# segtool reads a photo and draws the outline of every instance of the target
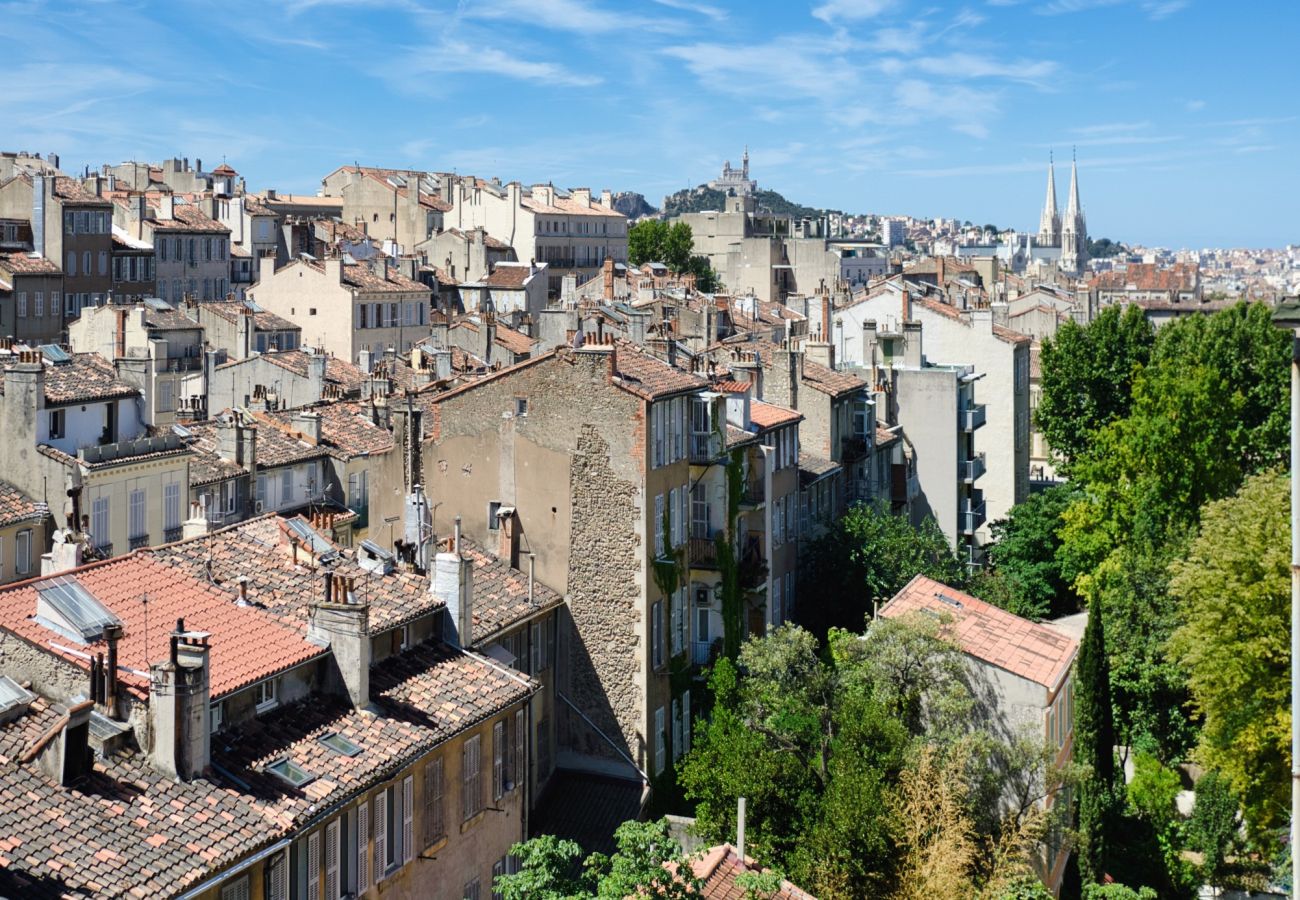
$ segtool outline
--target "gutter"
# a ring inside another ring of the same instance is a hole
[[[230,868],[210,877],[194,887],[177,896],[177,900],[193,900],[226,880],[231,876],[246,871],[254,865],[272,855],[288,848],[291,843],[291,839],[285,838],[246,858]]]

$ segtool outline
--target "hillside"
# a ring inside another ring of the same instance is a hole
[[[684,189],[665,197],[663,214],[668,217],[693,212],[722,210],[725,205],[726,195],[722,192],[702,185],[692,189]],[[779,193],[771,190],[760,190],[754,195],[759,209],[777,215],[787,215],[797,218],[820,216],[829,211],[808,207],[788,200]]]
[[[641,193],[625,191],[614,193],[613,198],[613,208],[627,217],[631,220],[635,220],[645,216],[653,215],[658,212],[646,199]]]

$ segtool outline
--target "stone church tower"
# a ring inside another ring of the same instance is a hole
[[[1061,245],[1062,251],[1058,267],[1064,272],[1076,276],[1082,273],[1088,260],[1086,223],[1079,197],[1077,177],[1077,161],[1072,160],[1071,177],[1067,207],[1061,225]]]
[[[1046,198],[1040,221],[1040,226],[1036,244],[1043,247],[1055,247],[1060,246],[1061,234],[1061,220],[1059,215],[1055,189],[1054,164],[1049,156],[1049,166]]]

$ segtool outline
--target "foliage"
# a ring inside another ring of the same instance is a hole
[[[1154,824],[1159,828],[1164,828],[1173,823],[1177,816],[1176,800],[1182,785],[1177,772],[1164,766],[1154,755],[1139,751],[1134,756],[1134,774],[1127,787],[1128,802],[1138,816]]]
[[[1004,887],[997,893],[989,896],[988,900],[1053,900],[1053,895],[1037,877],[1025,875],[1018,878]]]
[[[1110,854],[1109,835],[1114,823],[1115,801],[1114,733],[1103,613],[1100,608],[1090,610],[1087,626],[1077,657],[1074,734],[1075,761],[1088,770],[1080,785],[1079,804],[1079,865],[1084,884],[1100,882],[1105,874]]]
[[[767,870],[765,871],[748,871],[737,874],[735,878],[736,885],[744,892],[744,900],[766,900],[777,896],[783,887],[783,878],[779,872]]]
[[[1170,643],[1171,652],[1186,672],[1193,703],[1204,719],[1196,754],[1207,769],[1217,769],[1234,794],[1242,798],[1246,820],[1256,835],[1285,822],[1288,813],[1290,753],[1289,676],[1289,480],[1283,473],[1271,472],[1251,477],[1234,496],[1209,505],[1203,513],[1200,530],[1184,558],[1173,564],[1170,590],[1176,602],[1179,625]]]
[[[990,527],[994,542],[987,550],[990,571],[986,573],[981,589],[992,577],[1004,590],[977,590],[980,596],[1026,618],[1039,619],[1077,612],[1077,597],[1056,556],[1062,542],[1059,534],[1065,512],[1080,497],[1076,487],[1065,483],[1031,495],[1026,501],[1013,507],[1005,518],[992,523]]]
[[[702,897],[698,880],[691,876],[686,857],[671,834],[666,820],[651,822],[627,821],[615,831],[616,852],[611,856],[593,854],[585,860],[580,874],[572,874],[581,850],[575,842],[544,835],[516,845],[510,850],[520,861],[518,872],[498,876],[492,889],[506,900],[619,900],[644,893],[674,900],[688,900]]]
[[[1238,842],[1238,804],[1226,779],[1217,772],[1211,770],[1197,781],[1195,806],[1186,828],[1188,847],[1203,854],[1203,871],[1206,882],[1216,886],[1222,884],[1227,869],[1226,860],[1234,851]]]
[[[1109,884],[1103,885],[1089,884],[1084,886],[1083,893],[1083,900],[1157,900],[1158,894],[1154,889],[1145,886],[1135,890],[1120,884]]]
[[[1096,259],[1113,257],[1127,252],[1127,248],[1122,243],[1114,242],[1107,238],[1102,238],[1095,240],[1088,238],[1087,243],[1087,251],[1090,258]]]
[[[1091,324],[1083,327],[1071,321],[1063,324],[1056,335],[1043,341],[1041,353],[1042,393],[1036,414],[1038,423],[1048,444],[1069,463],[1075,459],[1088,447],[1091,436],[1102,427],[1126,415],[1130,405],[1134,374],[1147,364],[1155,337],[1140,308],[1133,306],[1124,311],[1112,306],[1103,310]]]
[[[916,528],[905,518],[891,514],[884,505],[856,504],[823,535],[808,546],[800,596],[826,598],[835,602],[807,603],[802,605],[803,624],[820,637],[833,627],[861,629],[876,600],[882,605],[919,573],[957,588],[966,587],[967,572],[936,523],[929,518]]]
[[[897,788],[891,795],[891,815],[895,825],[901,858],[894,891],[890,896],[895,900],[928,900],[935,897],[962,897],[974,894],[973,880],[980,846],[966,809],[968,787],[963,775],[961,755],[967,748],[959,746],[955,751],[958,759],[946,760],[937,748],[926,744],[902,774]]]
[[[628,228],[628,259],[634,265],[641,265],[648,262],[661,262],[674,272],[681,273],[690,271],[693,257],[693,236],[690,226],[684,222],[670,223],[657,219],[644,219]]]

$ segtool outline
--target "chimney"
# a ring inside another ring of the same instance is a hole
[[[116,323],[114,349],[115,358],[121,359],[126,357],[126,326],[128,315],[128,310],[124,308],[116,310]]]
[[[434,561],[434,572],[431,584],[434,595],[445,603],[444,640],[455,646],[471,646],[473,641],[472,631],[473,609],[472,563],[461,555],[461,519],[458,515],[455,520],[455,529],[450,549],[437,554]]]
[[[740,797],[737,804],[737,819],[736,850],[741,863],[742,869],[745,864],[745,838],[746,816],[746,798]]]
[[[134,226],[136,240],[143,240],[143,223],[149,216],[145,193],[142,189],[137,193],[131,195],[128,200],[130,207],[130,214],[131,222]]]
[[[180,780],[189,780],[202,773],[208,767],[210,754],[209,715],[209,650],[207,633],[185,631],[183,620],[179,619],[170,637],[170,656],[166,662],[152,664],[150,668],[150,707],[153,718],[153,746],[151,757],[156,768]]]
[[[534,604],[535,582],[536,584],[535,569],[535,554],[530,551],[528,555],[528,600],[530,607]]]
[[[322,430],[321,425],[322,419],[319,413],[308,411],[301,411],[294,416],[294,426],[314,443],[318,445],[321,440]]]
[[[922,325],[918,322],[908,322],[903,325],[904,341],[904,365],[910,368],[920,368],[923,364],[922,341]]]
[[[863,324],[863,351],[862,366],[873,369],[878,363],[877,356],[878,345],[877,324],[875,320],[866,320]]]
[[[945,257],[941,255],[936,258],[936,271],[937,285],[942,294],[945,283]]]
[[[476,355],[490,366],[491,365],[496,333],[495,313],[487,311],[482,313],[480,317],[479,340]]]
[[[315,353],[308,356],[307,361],[308,391],[308,397],[315,401],[324,400],[328,359],[324,353]]]
[[[517,513],[513,508],[502,506],[498,513],[498,526],[499,536],[498,559],[508,564],[511,569],[519,569],[519,525]]]
[[[580,206],[586,208],[590,208],[591,204],[591,189],[585,188],[576,188],[571,191],[571,199]]]
[[[70,705],[65,713],[50,731],[46,732],[18,761],[25,764],[35,760],[44,774],[64,787],[72,787],[93,770],[93,758],[89,744],[89,722],[95,704],[91,699]]]
[[[182,539],[185,540],[206,535],[209,529],[204,510],[199,502],[190,503],[190,515],[182,524]]]
[[[267,251],[259,260],[259,283],[269,283],[275,273],[276,267],[276,258],[274,253]]]
[[[17,355],[17,363],[4,370],[4,403],[0,405],[0,421],[9,440],[21,441],[26,434],[29,448],[35,441],[35,429],[40,410],[44,408],[44,387],[45,373],[40,351],[20,350]]]
[[[912,321],[912,305],[910,292],[904,287],[901,297],[901,314],[903,323]]]
[[[116,624],[109,624],[104,627],[103,638],[107,646],[107,656],[104,673],[104,692],[103,703],[108,717],[116,719],[119,715],[118,704],[118,646],[123,634],[123,626]]]
[[[613,196],[611,191],[607,189],[601,190],[600,203],[604,206],[611,209],[613,208]]]
[[[369,605],[355,596],[351,577],[346,578],[326,569],[321,576],[324,580],[323,600],[310,605],[309,639],[326,642],[331,650],[333,666],[327,677],[331,687],[341,694],[346,693],[355,708],[365,708],[369,703],[369,677],[371,657],[371,636],[369,620]]]
[[[35,252],[44,256],[46,252],[46,208],[50,200],[49,194],[53,183],[43,174],[33,174],[32,179],[32,213],[31,222],[33,237],[33,248]]]
[[[607,303],[614,301],[614,261],[612,256],[606,256],[603,266],[604,290],[603,296]]]
[[[171,192],[160,195],[158,219],[163,220],[171,220],[175,218],[175,197]]]
[[[331,284],[342,284],[342,257],[335,255],[329,255],[324,260],[324,271],[327,282]],[[380,273],[383,277],[387,278],[387,258],[385,258],[384,271]]]

